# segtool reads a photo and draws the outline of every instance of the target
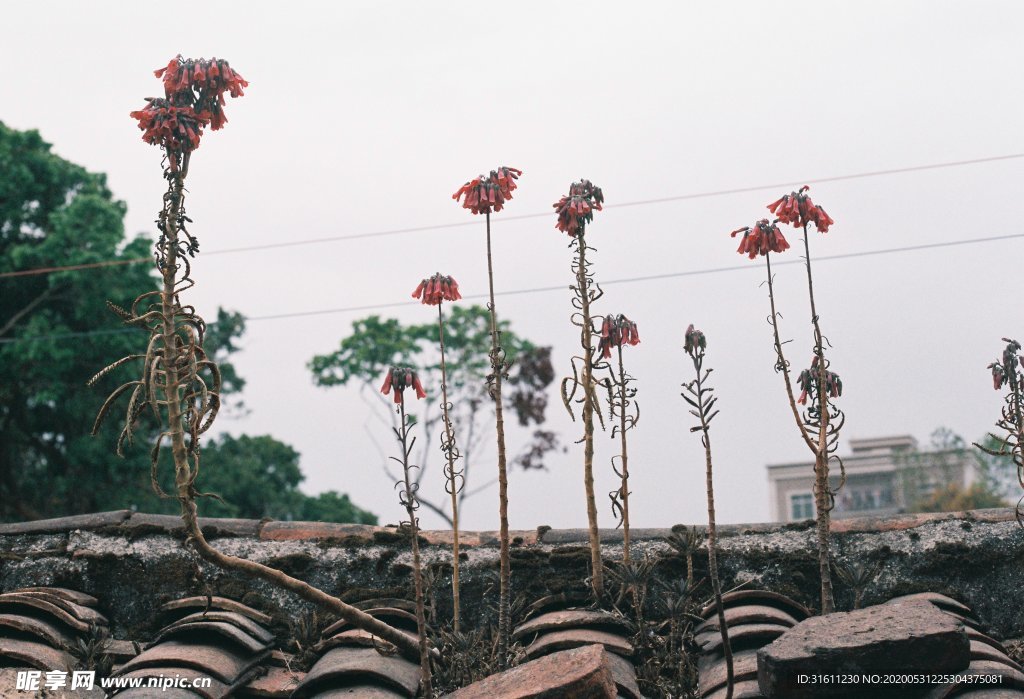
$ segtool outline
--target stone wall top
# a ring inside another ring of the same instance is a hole
[[[379,543],[392,542],[396,527],[338,523],[214,518],[200,518],[200,524],[208,538],[252,537],[267,541],[298,541],[321,540]],[[0,523],[0,536],[67,533],[75,531],[90,531],[131,536],[155,533],[184,536],[184,527],[179,516],[146,514],[127,510],[111,511],[16,523]],[[936,522],[959,520],[992,523],[1015,520],[1014,508],[996,508],[961,512],[905,514],[882,517],[861,517],[831,521],[831,531],[838,534],[901,531]],[[509,537],[518,544],[575,544],[589,541],[587,529],[554,529],[541,524],[536,530],[512,530]],[[801,530],[813,527],[813,520],[793,523],[759,523],[718,525],[719,537]],[[461,531],[460,547],[497,546],[498,531]],[[636,528],[631,530],[631,539],[635,541],[663,539],[682,524],[664,528]],[[450,530],[423,530],[420,535],[431,544],[450,544],[452,538]],[[622,532],[618,529],[600,529],[601,541],[608,543],[622,542]]]

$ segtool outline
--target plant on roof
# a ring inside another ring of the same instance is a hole
[[[453,538],[452,549],[452,560],[453,628],[455,633],[460,633],[460,587],[459,532],[459,495],[464,485],[464,473],[455,463],[460,457],[451,416],[452,405],[449,400],[447,383],[448,379],[445,351],[444,317],[442,304],[445,300],[453,302],[462,298],[455,278],[438,273],[421,281],[412,294],[426,305],[436,305],[438,309],[438,338],[440,354],[442,427],[441,448],[446,460],[444,471],[446,482],[445,488],[450,497]]]
[[[1019,485],[1024,489],[1024,408],[1021,403],[1024,392],[1024,374],[1021,369],[1024,365],[1024,357],[1021,353],[1021,344],[1013,339],[1003,338],[1003,342],[1007,343],[1000,358],[988,365],[991,374],[993,386],[996,391],[1005,390],[1000,416],[995,425],[1001,434],[989,433],[990,442],[986,444],[974,443],[974,446],[990,456],[1010,458],[1015,466]],[[1024,528],[1024,496],[1020,496],[1016,508],[1016,517],[1019,524]]]
[[[686,577],[685,582],[689,590],[695,589],[694,569],[693,556],[700,550],[705,534],[694,525],[688,528],[684,525],[674,525],[671,530],[671,534],[664,539],[667,544],[685,559],[686,569]]]
[[[572,376],[564,378],[561,384],[562,400],[574,421],[576,416],[572,406],[573,402],[582,405],[581,415],[584,432],[581,442],[584,446],[584,480],[591,559],[591,583],[595,601],[599,601],[603,593],[603,571],[594,487],[593,463],[594,457],[594,416],[604,425],[596,390],[603,384],[596,378],[596,371],[608,367],[600,358],[592,340],[597,334],[591,305],[603,296],[603,292],[594,280],[586,252],[595,250],[585,240],[586,228],[593,219],[594,212],[602,210],[604,198],[602,190],[587,180],[571,183],[569,192],[553,205],[557,215],[556,228],[570,236],[569,247],[574,250],[573,267],[575,283],[572,289],[574,311],[571,316],[571,322],[580,329],[581,354],[571,358]]]
[[[708,509],[708,549],[709,571],[722,639],[727,671],[726,699],[732,699],[734,671],[732,650],[725,618],[717,561],[717,534],[714,499],[712,455],[710,432],[711,422],[718,413],[715,407],[718,398],[712,395],[715,390],[707,386],[706,382],[712,370],[702,368],[707,345],[705,334],[690,324],[685,334],[684,350],[691,358],[696,376],[694,380],[683,384],[684,391],[681,395],[691,407],[690,413],[700,422],[689,431],[700,432],[705,453],[706,475],[706,489]]]
[[[196,484],[200,473],[200,437],[209,430],[220,409],[221,373],[203,348],[207,325],[194,307],[183,302],[182,295],[196,283],[191,277],[191,260],[199,252],[199,241],[185,226],[192,223],[185,210],[185,184],[193,154],[199,146],[205,129],[218,130],[226,123],[224,94],[239,98],[248,84],[224,59],[184,59],[179,56],[154,73],[163,80],[165,97],[148,99],[145,108],[131,113],[143,132],[143,140],[162,149],[167,186],[158,220],[159,236],[154,250],[161,289],[140,294],[128,309],[109,304],[127,325],[141,329],[148,337],[144,352],[128,355],[104,368],[90,380],[90,386],[118,367],[140,360],[143,368],[139,377],[116,388],[99,409],[94,433],[120,396],[129,396],[118,451],[132,442],[136,422],[148,411],[158,419],[161,431],[151,450],[152,485],[161,495],[178,499],[189,545],[205,560],[221,568],[237,571],[269,582],[324,607],[353,624],[413,654],[421,651],[417,642],[387,624],[302,581],[265,565],[221,552],[208,543],[198,521],[197,498],[203,495]],[[174,473],[174,493],[168,496],[159,487],[158,467],[162,448],[170,446]]]
[[[613,470],[620,479],[620,487],[610,492],[613,514],[618,516],[619,524],[623,529],[623,562],[629,564],[631,559],[630,542],[628,447],[627,432],[633,429],[639,420],[639,407],[635,399],[636,389],[630,385],[635,379],[625,371],[622,346],[636,346],[640,341],[636,324],[621,314],[604,316],[598,350],[603,360],[611,359],[613,346],[617,355],[617,372],[610,366],[611,384],[609,404],[612,419],[618,418],[618,423],[612,426],[612,438],[620,437],[620,453],[612,461]]]
[[[486,246],[489,290],[490,336],[491,347],[489,355],[491,370],[487,380],[495,407],[499,496],[499,526],[500,564],[498,650],[499,667],[506,668],[511,633],[510,616],[510,546],[508,520],[507,463],[502,398],[502,383],[508,376],[509,365],[501,343],[494,294],[494,282],[491,234],[491,212],[500,212],[517,187],[516,181],[523,171],[500,165],[486,176],[482,175],[467,182],[451,196],[457,201],[462,200],[462,206],[475,215],[484,214],[486,223]]]
[[[416,511],[420,508],[416,493],[418,486],[409,474],[417,466],[410,464],[410,456],[415,443],[415,437],[409,438],[412,422],[406,413],[404,394],[406,389],[413,389],[417,399],[425,398],[426,394],[416,371],[409,366],[393,366],[387,372],[380,392],[385,395],[392,395],[399,418],[399,426],[393,430],[401,448],[401,458],[390,457],[402,466],[403,478],[398,483],[400,504],[406,509],[408,520],[401,523],[409,534],[413,556],[413,572],[420,665],[421,669],[420,680],[421,696],[432,697],[431,662],[424,606],[424,582],[419,545],[419,526]]]
[[[815,301],[809,241],[809,227],[812,223],[818,232],[825,234],[834,222],[822,206],[815,204],[807,193],[809,186],[782,196],[767,207],[777,218],[773,220],[761,219],[751,226],[732,231],[732,237],[742,234],[738,252],[752,259],[764,256],[767,270],[767,285],[771,311],[768,321],[772,328],[776,357],[775,370],[783,375],[785,389],[791,411],[803,441],[814,456],[814,490],[817,527],[817,541],[821,587],[821,614],[829,614],[835,609],[831,578],[830,545],[829,536],[831,512],[835,504],[835,495],[845,482],[845,471],[842,461],[835,452],[845,416],[832,400],[842,395],[842,383],[838,375],[830,370],[825,350],[831,346],[821,330]],[[797,400],[792,384],[790,364],[784,355],[778,324],[781,315],[776,309],[770,254],[783,252],[791,247],[779,227],[780,223],[802,229],[813,335],[812,357],[810,367],[799,374],[798,383],[802,392]],[[833,459],[840,468],[840,476],[834,488],[828,476]],[[808,405],[801,413],[798,405]]]

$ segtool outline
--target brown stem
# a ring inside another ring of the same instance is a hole
[[[444,325],[442,303],[438,303],[442,407],[448,468],[447,476],[452,508],[451,519],[451,524],[453,532],[453,577],[452,581],[453,603],[453,626],[455,633],[460,633],[460,588],[459,577],[460,569],[459,546],[458,505],[458,488],[454,460],[455,436],[449,413],[444,335]]]
[[[398,647],[408,656],[418,657],[420,650],[418,641],[358,609],[347,604],[315,587],[275,569],[256,562],[225,554],[214,548],[208,543],[198,524],[198,516],[195,501],[192,497],[183,498],[179,497],[182,509],[182,517],[192,544],[203,559],[220,568],[237,571],[249,576],[263,580],[275,586],[290,592],[337,615],[356,627],[364,630]],[[431,651],[431,655],[436,655],[436,651]]]
[[[424,608],[424,591],[419,542],[419,533],[418,520],[415,515],[416,501],[410,472],[409,455],[411,447],[408,443],[408,432],[409,424],[405,415],[404,395],[399,404],[400,418],[399,441],[401,445],[405,493],[404,499],[410,527],[411,545],[413,556],[413,570],[421,677],[420,684],[422,697],[433,697],[430,659]]]
[[[603,591],[603,566],[601,553],[593,475],[594,434],[593,364],[591,315],[590,314],[590,296],[587,282],[585,253],[587,248],[582,227],[577,237],[579,251],[577,273],[577,283],[582,319],[581,339],[584,363],[581,377],[584,394],[582,416],[584,427],[584,476],[591,555],[592,581],[595,602],[600,602]]]
[[[490,359],[493,379],[492,394],[495,404],[495,408],[499,487],[500,547],[500,574],[498,648],[498,664],[501,669],[506,668],[510,635],[510,563],[506,455],[501,388],[505,364],[500,346],[494,294],[494,281],[492,255],[490,212],[486,212],[486,230],[489,296],[489,304],[491,332],[491,342]]]
[[[162,220],[165,234],[165,265],[162,270],[161,304],[164,382],[161,387],[168,417],[167,433],[170,437],[174,462],[176,490],[181,508],[181,515],[190,541],[201,557],[219,568],[237,571],[294,593],[306,600],[329,610],[355,626],[375,635],[411,654],[420,652],[415,640],[381,621],[304,582],[266,565],[222,553],[208,543],[199,525],[192,480],[192,469],[185,440],[182,409],[180,401],[181,385],[176,366],[176,352],[177,344],[174,319],[176,310],[175,277],[177,266],[177,219],[181,209],[184,174],[187,170],[187,157],[185,167],[173,177],[169,193],[170,203]]]
[[[812,323],[815,343],[814,350],[817,363],[817,384],[819,419],[817,442],[814,447],[815,457],[815,494],[817,522],[817,538],[819,557],[819,568],[821,579],[821,614],[826,615],[835,611],[834,598],[831,577],[830,554],[830,513],[832,505],[829,486],[828,427],[829,423],[828,402],[828,394],[826,388],[826,369],[824,355],[823,340],[815,305],[807,226],[803,226],[806,265]]]
[[[709,408],[705,405],[703,387],[703,383],[708,374],[702,371],[703,353],[697,352],[693,359],[697,377],[696,381],[698,410],[701,422],[702,442],[705,450],[706,464],[706,485],[708,508],[708,545],[709,575],[712,583],[727,669],[727,690],[726,699],[732,699],[734,674],[732,650],[725,618],[717,561],[717,535],[713,485],[712,452],[707,415]]]
[[[624,551],[623,560],[627,565],[630,561],[630,522],[629,518],[628,461],[626,426],[627,421],[626,414],[626,384],[622,348],[621,343],[618,347],[619,377],[620,425],[621,483],[622,513],[624,544]]]
[[[1021,407],[1021,381],[1018,377],[1013,363],[1011,363],[1011,382],[1015,420],[1016,438],[1016,450],[1011,450],[1017,467],[1018,482],[1024,489],[1024,461],[1021,457],[1021,450],[1024,443],[1024,418]],[[1023,495],[1016,508],[1018,524],[1024,527],[1024,510],[1021,505],[1024,501]]]
[[[788,362],[784,358],[783,349],[777,324],[778,316],[775,303],[773,285],[773,277],[770,264],[770,251],[765,254],[768,280],[767,284],[771,310],[770,323],[772,327],[775,348],[777,355],[777,368],[783,375],[787,396],[793,417],[808,448],[814,451],[814,444],[802,420],[795,398],[792,386]]]

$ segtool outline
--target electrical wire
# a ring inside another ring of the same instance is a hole
[[[777,183],[676,195],[667,197],[606,204],[605,209],[652,205],[758,191],[802,184],[815,184],[973,165],[1024,158],[1024,153],[988,157],[879,170],[806,180],[796,180]],[[478,220],[462,221],[462,222],[390,229],[368,232],[268,243],[204,251],[204,257],[216,255],[284,248],[423,232],[478,225]],[[0,272],[0,279],[34,276],[59,272],[78,271],[151,262],[152,258],[148,256],[73,265],[53,266],[7,272]],[[551,211],[539,213],[512,215],[504,215],[495,219],[494,223],[539,218],[552,216]]]
[[[814,257],[814,262],[820,262],[850,259],[995,242],[1024,238],[1024,233],[930,243]],[[418,305],[419,301],[402,301],[386,303],[321,309],[244,317],[245,323],[253,322],[357,312]],[[760,266],[743,264],[729,266],[622,278],[601,282],[602,286],[643,282],[756,269]],[[112,329],[59,333],[13,338],[0,338],[0,345],[27,342],[71,339],[134,332],[133,328]],[[509,296],[567,290],[567,284],[495,292],[495,296]],[[803,264],[802,258],[775,262],[776,266]],[[463,296],[465,300],[485,299],[488,295],[483,293]]]

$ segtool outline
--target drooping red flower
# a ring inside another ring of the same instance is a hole
[[[421,299],[422,303],[428,305],[438,305],[443,301],[455,301],[462,298],[458,284],[453,277],[437,273],[432,276],[421,281],[412,294],[413,298]]]
[[[806,404],[808,397],[816,396],[818,375],[818,357],[813,358],[811,368],[802,371],[797,380],[797,384],[802,390],[797,402],[802,405]],[[824,388],[828,396],[833,398],[842,396],[843,385],[839,376],[831,371],[826,371]]]
[[[131,112],[130,116],[139,120],[145,142],[163,147],[170,155],[180,155],[197,149],[205,126],[215,130],[222,128],[228,121],[224,112],[225,92],[234,98],[243,96],[248,82],[223,59],[183,59],[179,54],[164,67],[154,71],[155,76],[163,79],[165,97],[161,99],[148,99],[149,104],[141,110]],[[175,159],[171,157],[171,169],[175,167]]]
[[[572,236],[581,235],[585,232],[585,225],[593,221],[593,212],[602,210],[604,199],[602,190],[594,185],[588,180],[582,180],[571,184],[569,194],[564,196],[553,205],[558,217],[556,228]]]
[[[814,223],[819,232],[826,233],[834,221],[826,212],[823,207],[814,204],[810,196],[806,193],[810,186],[805,185],[799,190],[783,196],[766,207],[784,224],[790,224],[798,228],[803,227],[810,223]]]
[[[634,346],[640,343],[636,322],[630,320],[622,314],[615,316],[605,316],[602,326],[598,349],[603,358],[611,358],[611,348],[629,345]]]
[[[393,391],[394,403],[399,405],[404,399],[404,389],[409,388],[414,388],[417,399],[425,399],[426,395],[416,371],[409,367],[391,366],[388,371],[381,389],[382,394],[387,395]]]
[[[706,349],[706,337],[702,331],[695,329],[694,325],[690,323],[685,334],[684,349],[691,357],[695,356],[697,353]]]
[[[775,223],[763,218],[750,227],[745,227],[732,231],[730,235],[734,237],[739,233],[744,233],[739,246],[737,252],[748,255],[750,259],[754,259],[759,255],[765,255],[769,252],[776,252],[780,253],[791,247],[782,232]]]
[[[196,112],[192,106],[175,106],[160,98],[149,98],[148,103],[143,109],[131,112],[130,116],[138,120],[140,129],[144,132],[142,137],[145,142],[160,146],[170,153],[186,153],[198,147],[202,133],[202,129],[209,123],[210,117],[206,112]],[[175,168],[175,161],[171,158],[171,168]]]
[[[463,208],[469,209],[474,215],[501,211],[506,201],[512,199],[512,192],[518,187],[515,181],[522,174],[521,170],[505,166],[500,166],[487,176],[481,175],[474,179],[467,182],[452,195],[453,199],[457,201],[465,195],[462,204]]]

